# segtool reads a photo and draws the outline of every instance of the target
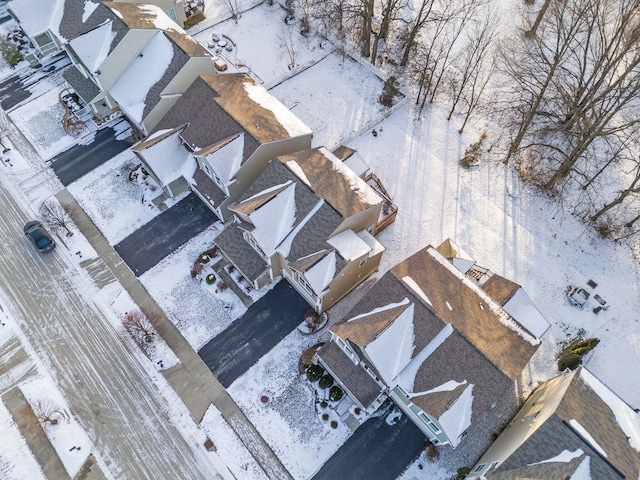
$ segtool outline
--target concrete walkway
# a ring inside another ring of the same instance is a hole
[[[93,247],[113,276],[126,290],[139,307],[157,312],[160,320],[154,325],[165,341],[180,360],[178,364],[162,372],[167,381],[178,394],[197,423],[201,421],[207,409],[213,403],[236,433],[264,471],[269,479],[288,479],[292,478],[280,461],[226,391],[173,324],[164,314],[160,308],[135,276],[67,190],[65,189],[55,195],[61,203],[72,206],[78,212],[74,220],[77,226]],[[101,282],[105,282],[104,270],[101,274]]]

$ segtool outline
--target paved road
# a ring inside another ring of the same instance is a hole
[[[110,128],[104,128],[96,132],[94,140],[88,145],[76,145],[65,151],[59,154],[51,160],[51,166],[63,185],[67,186],[71,183],[130,147],[131,145],[127,140],[116,140],[114,129]]]
[[[219,458],[203,449],[193,427],[184,436],[172,421],[168,403],[138,360],[125,346],[106,318],[105,314],[88,296],[94,290],[62,254],[61,248],[46,255],[39,254],[24,238],[21,229],[28,217],[8,193],[4,184],[0,182],[0,294],[12,317],[16,319],[30,345],[49,370],[68,402],[73,413],[92,439],[97,452],[105,462],[114,479],[216,479],[216,470],[224,471]],[[183,421],[187,421],[188,414],[184,408]]]
[[[113,247],[138,277],[143,274],[180,246],[218,220],[214,213],[194,194],[190,194],[178,203],[155,218]]]
[[[54,56],[46,59],[46,63],[39,67],[35,68],[27,68],[20,71],[6,80],[0,82],[0,107],[5,111],[9,110],[30,97],[35,86],[39,82],[48,78],[52,74],[63,70],[68,67],[71,63],[65,53],[62,52]]]
[[[198,352],[199,355],[224,387],[228,388],[231,384],[302,322],[305,312],[311,307],[295,290],[287,281],[283,280],[270,291],[248,309],[244,316],[234,322],[224,331],[215,337]]]
[[[398,423],[392,426],[387,424],[384,416],[371,418],[358,428],[342,447],[328,460],[313,478],[313,480],[332,480],[338,478],[345,480],[359,480],[363,479],[394,480],[420,452],[426,447],[427,441],[423,433],[404,414]]]

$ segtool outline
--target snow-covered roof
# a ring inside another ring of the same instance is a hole
[[[417,283],[409,276],[402,277],[402,281],[420,298],[427,304],[433,306],[431,302],[427,296]]]
[[[331,282],[335,276],[336,272],[336,253],[332,251],[305,272],[304,275],[316,294],[321,294]]]
[[[371,251],[371,247],[354,232],[350,228],[328,239],[327,242],[337,250],[343,258],[349,261],[352,261],[365,255]]]
[[[167,185],[180,177],[189,178],[192,176],[197,166],[195,160],[189,151],[182,143],[180,139],[180,131],[178,130],[165,138],[140,151],[148,165],[163,185]]]
[[[321,208],[324,204],[324,200],[320,199],[313,208],[309,212],[296,226],[278,246],[277,251],[282,254],[285,258],[289,256],[290,251],[293,241],[302,228],[304,228],[307,223]]]
[[[365,351],[383,378],[388,384],[392,383],[394,378],[408,365],[412,358],[414,346],[414,305],[410,304],[396,319],[371,342],[365,347]]]
[[[613,413],[618,424],[626,436],[630,444],[636,451],[640,452],[640,415],[636,412],[598,379],[585,368],[581,368],[580,373],[580,379],[592,389],[607,405]]]
[[[358,237],[367,244],[370,248],[369,257],[372,257],[376,255],[385,251],[385,247],[379,242],[375,238],[375,237],[366,230],[362,230],[357,233]]]
[[[20,26],[28,36],[36,36],[49,30],[57,34],[59,25],[63,15],[64,7],[64,0],[12,0],[8,6],[20,21]]]
[[[544,333],[550,328],[550,324],[533,303],[523,288],[519,288],[513,296],[503,305],[503,309],[521,325],[534,335],[537,338],[541,338]]]
[[[233,178],[240,168],[242,164],[244,147],[244,133],[241,133],[230,141],[225,143],[218,148],[206,154],[206,159],[216,174],[224,184],[229,183]]]
[[[112,21],[107,21],[96,28],[70,41],[70,45],[86,68],[92,73],[98,71],[100,66],[108,56],[113,41],[116,36],[116,32],[112,28]]]
[[[118,103],[120,107],[127,115],[138,123],[142,123],[145,107],[145,101],[152,86],[161,80],[172,61],[174,53],[172,45],[162,32],[158,32],[140,54],[132,63],[111,89],[109,93]]]
[[[82,19],[83,22],[86,22],[91,15],[99,5],[99,2],[95,2],[88,0],[84,2],[84,5]]]
[[[249,98],[265,110],[271,111],[282,127],[284,127],[291,137],[305,135],[311,133],[311,129],[305,124],[287,108],[263,87],[253,82],[244,82],[243,86]]]
[[[362,177],[370,171],[370,167],[359,152],[355,151],[346,159],[342,162],[349,167],[357,176]]]
[[[465,432],[471,423],[473,402],[473,391],[474,385],[469,384],[462,393],[450,407],[439,417],[438,422],[449,439],[451,445],[455,448],[460,442],[462,433]]]
[[[277,246],[282,242],[292,229],[296,221],[295,193],[296,183],[291,183],[290,185],[266,203],[251,213],[249,217],[255,228],[252,232],[253,237],[260,246],[264,253],[269,257],[274,253]]]

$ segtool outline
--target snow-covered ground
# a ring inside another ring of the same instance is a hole
[[[459,120],[446,121],[447,106],[433,104],[418,119],[409,102],[376,127],[378,137],[371,136],[370,123],[384,112],[375,101],[382,88],[382,81],[358,63],[334,53],[274,88],[271,92],[315,130],[314,143],[333,147],[366,127],[366,131],[348,144],[359,151],[382,181],[400,210],[396,222],[377,238],[387,248],[377,277],[427,244],[436,245],[449,236],[481,264],[521,284],[552,325],[527,371],[533,384],[555,375],[555,357],[562,343],[579,332],[602,339],[585,366],[634,408],[640,408],[640,370],[620,367],[640,362],[640,325],[636,313],[640,308],[638,263],[629,246],[605,241],[546,197],[520,183],[511,170],[486,151],[478,169],[463,170],[458,163],[466,147],[477,140],[480,132],[468,126],[464,135],[458,135]],[[312,387],[296,372],[300,352],[319,338],[301,336],[294,331],[229,388],[231,395],[296,478],[308,478],[349,436],[344,425],[334,430],[315,412]],[[210,247],[220,227],[215,224],[141,277],[142,282],[196,350],[244,312],[241,302],[219,299],[190,277],[190,267],[199,254]],[[116,243],[160,212],[143,199],[144,188],[124,182],[117,175],[134,156],[127,151],[69,187],[111,243]],[[238,45],[236,55],[247,62],[266,85],[297,71],[288,71],[288,59],[277,39],[282,30],[282,11],[260,6],[244,14],[237,25],[230,20],[198,35],[205,42],[212,32],[228,34]],[[609,302],[610,310],[592,314],[593,302],[580,311],[567,303],[564,292],[567,285],[585,286],[590,279],[599,284],[594,291]],[[452,468],[420,458],[405,473],[402,478],[448,478]],[[332,47],[311,41],[311,52],[299,54],[300,64],[322,58]],[[33,107],[14,110],[12,118],[28,128],[29,121],[41,112]],[[35,145],[51,152],[62,137]],[[214,440],[221,453],[227,441],[223,435]],[[232,460],[251,473],[247,460]],[[218,3],[210,13],[220,15]],[[262,394],[270,398],[266,404],[260,401]]]

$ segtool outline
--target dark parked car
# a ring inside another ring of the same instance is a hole
[[[24,227],[24,232],[31,240],[40,252],[49,252],[56,246],[55,242],[39,221],[29,221]]]

